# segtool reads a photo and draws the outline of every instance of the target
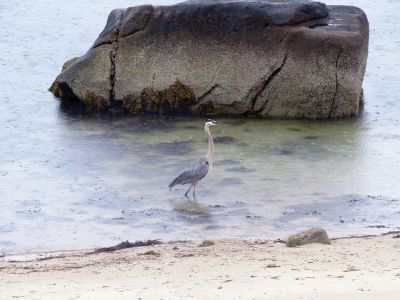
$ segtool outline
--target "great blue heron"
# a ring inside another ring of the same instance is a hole
[[[209,119],[205,122],[204,129],[206,134],[208,138],[208,153],[192,165],[185,169],[169,184],[169,189],[176,185],[180,184],[182,185],[191,183],[189,188],[185,194],[186,197],[193,186],[193,198],[195,198],[195,192],[196,184],[202,179],[203,179],[211,168],[214,160],[214,145],[212,137],[210,131],[210,126],[220,125],[214,120]]]

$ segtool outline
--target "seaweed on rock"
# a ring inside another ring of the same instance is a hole
[[[179,81],[177,81],[164,90],[158,91],[152,88],[145,88],[139,95],[131,94],[125,96],[122,101],[122,108],[126,110],[130,114],[154,113],[157,114],[172,114],[177,113],[182,114],[189,113],[191,105],[195,102],[195,96],[192,90]]]

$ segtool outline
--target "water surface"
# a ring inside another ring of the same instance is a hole
[[[400,191],[398,187],[400,166],[400,134],[399,63],[400,43],[395,29],[399,21],[400,3],[388,0],[376,4],[365,1],[345,1],[364,9],[369,17],[371,30],[369,60],[364,84],[365,110],[359,119],[334,122],[284,121],[249,119],[220,119],[226,126],[212,128],[216,141],[216,162],[210,173],[198,186],[197,203],[183,197],[186,187],[168,189],[167,185],[187,163],[206,153],[207,143],[203,131],[204,118],[102,118],[79,115],[62,106],[47,90],[65,60],[85,52],[100,32],[111,9],[144,3],[137,1],[57,1],[15,1],[3,0],[0,5],[1,76],[0,147],[0,253],[78,249],[115,244],[123,240],[160,239],[164,240],[218,238],[284,238],[288,233],[311,226],[324,226],[332,236],[381,232],[398,228],[400,219]]]

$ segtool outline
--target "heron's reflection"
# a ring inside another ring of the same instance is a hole
[[[178,214],[181,219],[185,220],[189,223],[201,224],[204,223],[212,223],[214,222],[211,214],[210,213],[208,208],[203,206],[198,202],[189,200],[188,198],[184,200],[174,200],[170,201],[174,211]]]

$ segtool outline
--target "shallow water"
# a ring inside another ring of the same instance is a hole
[[[371,30],[369,60],[364,84],[365,110],[359,119],[334,122],[278,121],[250,119],[219,119],[226,125],[212,128],[216,141],[216,162],[210,173],[198,186],[197,202],[187,201],[183,196],[186,186],[168,190],[167,185],[188,162],[206,153],[207,145],[202,129],[204,118],[98,118],[79,115],[62,106],[47,90],[65,60],[84,53],[100,32],[111,9],[142,3],[137,1],[57,1],[4,1],[0,3],[1,76],[0,81],[2,104],[0,114],[0,196],[2,207],[0,214],[0,253],[79,249],[114,244],[124,240],[159,239],[163,240],[217,238],[282,238],[291,232],[311,226],[324,226],[332,236],[380,232],[398,228],[400,219],[400,191],[398,187],[400,166],[400,121],[399,60],[400,46],[395,29],[399,21],[400,2],[387,0],[376,4],[365,1],[330,1],[330,3],[347,3],[362,7],[369,17]]]

